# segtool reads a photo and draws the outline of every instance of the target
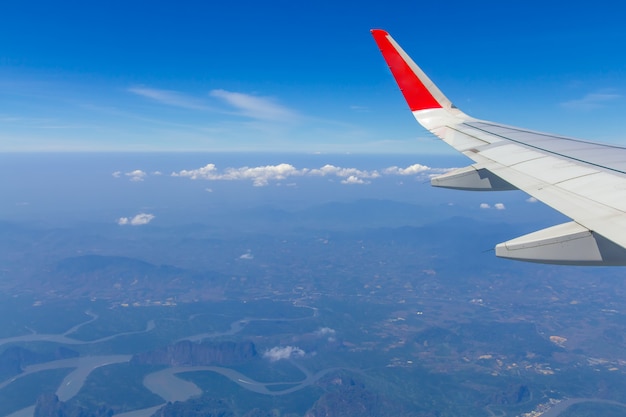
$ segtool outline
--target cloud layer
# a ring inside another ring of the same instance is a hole
[[[295,177],[333,177],[341,179],[341,184],[368,184],[374,179],[386,176],[431,176],[443,173],[449,170],[433,168],[420,164],[416,164],[403,168],[393,166],[380,170],[363,170],[356,168],[347,168],[328,164],[318,168],[303,168],[299,169],[288,163],[253,167],[228,168],[221,170],[213,162],[202,167],[195,169],[172,172],[171,177],[185,177],[194,180],[228,181],[247,180],[252,181],[254,186],[266,186],[273,181],[280,181]],[[129,173],[124,174],[139,181],[144,177],[133,176]]]

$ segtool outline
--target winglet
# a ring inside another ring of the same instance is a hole
[[[443,108],[450,109],[453,107],[451,103],[432,82],[426,75],[394,40],[386,31],[374,28],[371,32],[377,44],[412,112],[429,109]]]

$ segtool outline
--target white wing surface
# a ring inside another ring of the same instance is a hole
[[[568,216],[573,221],[536,232],[496,245],[496,256],[533,262],[576,265],[626,265],[626,148],[595,143],[513,127],[473,118],[463,113],[452,104],[392,38],[384,30],[372,30],[372,34],[413,114],[419,123],[448,144],[474,161],[473,165],[433,178],[431,182],[433,186],[467,190],[493,191],[519,189]]]

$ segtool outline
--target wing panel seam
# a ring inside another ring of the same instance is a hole
[[[474,126],[472,126],[462,121],[462,124],[471,128],[476,129],[483,132],[503,139],[512,142],[516,143],[525,147],[531,148],[554,155],[564,158],[600,168],[622,174],[626,174],[626,172],[621,170],[609,167],[570,156],[566,155],[537,146],[499,134],[491,132],[487,130]],[[472,136],[467,133],[464,133],[470,136]],[[616,147],[622,149],[622,148]]]
[[[592,145],[615,149],[626,150],[626,147],[621,146],[589,141],[573,138],[551,134],[524,129],[512,126],[502,125],[490,122],[484,121],[478,121],[473,123],[478,123],[489,126],[503,128],[521,133],[525,133],[534,135],[541,136],[547,139],[555,139],[579,143],[584,144],[590,144]],[[469,125],[469,126],[483,131],[480,127]],[[499,135],[488,131],[489,130],[483,130],[492,134]],[[507,139],[514,140],[514,139],[507,138]],[[466,124],[467,122],[463,123]]]

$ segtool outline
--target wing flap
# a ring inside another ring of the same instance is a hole
[[[473,165],[468,167],[460,168],[432,178],[430,184],[436,187],[474,191],[495,191],[514,190],[516,188],[480,165]]]
[[[496,256],[506,258],[531,262],[574,265],[626,265],[626,250],[605,239],[575,222],[570,222],[540,230],[497,245],[496,250]]]

